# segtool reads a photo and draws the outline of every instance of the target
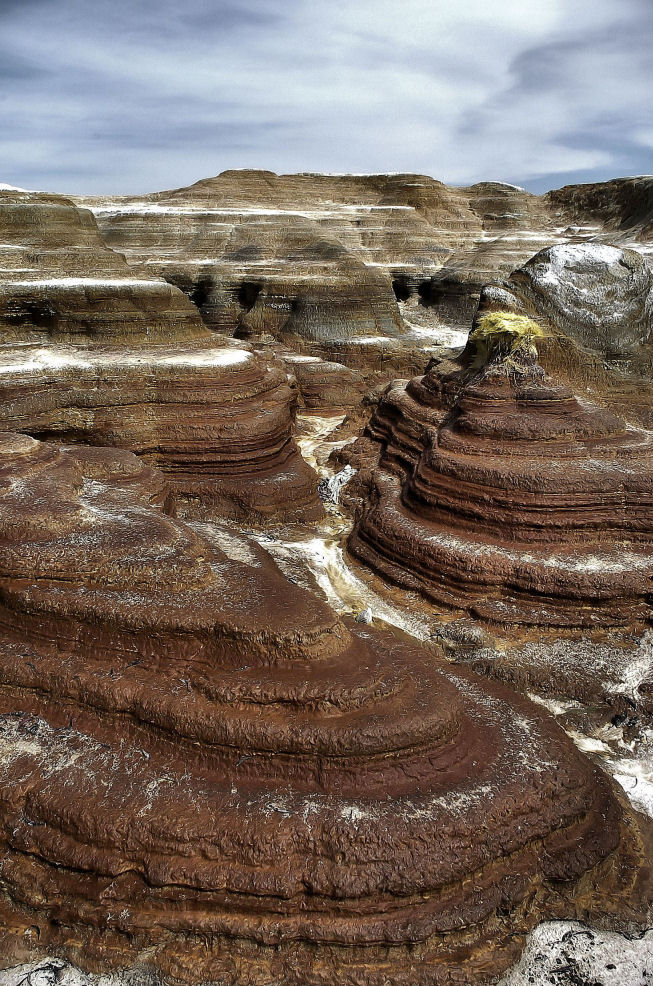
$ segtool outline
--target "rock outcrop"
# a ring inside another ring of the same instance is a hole
[[[566,379],[579,393],[591,392],[631,419],[650,426],[653,422],[653,400],[650,383],[653,370],[653,272],[645,259],[636,251],[605,243],[555,245],[541,251],[501,283],[487,285],[482,292],[478,309],[479,315],[495,310],[507,310],[535,318],[545,327],[545,336],[539,347],[542,365]]]
[[[235,348],[206,329],[192,303],[175,286],[146,274],[136,277],[122,257],[105,247],[91,214],[64,198],[34,193],[0,192],[0,395],[3,427],[47,438],[126,448],[165,470],[173,483],[180,509],[217,511],[240,516],[318,515],[316,477],[300,457],[292,436],[293,395],[283,365],[271,369],[242,347]]]
[[[174,982],[304,986],[449,986],[492,978],[515,960],[527,931],[544,918],[639,920],[650,891],[645,832],[607,776],[580,754],[546,713],[505,686],[569,681],[582,702],[622,688],[616,665],[636,668],[638,716],[651,708],[651,680],[642,630],[652,620],[653,456],[650,433],[628,422],[652,423],[652,275],[640,253],[651,249],[650,180],[632,179],[535,196],[499,182],[454,189],[424,176],[278,176],[265,172],[230,172],[187,188],[131,199],[73,200],[42,193],[0,191],[0,541],[0,967],[52,955],[98,972],[132,966]],[[313,413],[351,411],[334,446],[348,468],[321,483],[325,500],[361,503],[348,543],[352,553],[387,580],[422,594],[447,617],[425,645],[386,625],[372,604],[339,618],[303,566],[277,567],[262,546],[227,520],[310,519],[322,515],[315,474],[299,455],[291,431],[296,406]],[[458,344],[478,305],[472,336],[458,359],[443,358],[439,346]],[[345,445],[368,404],[379,401],[364,438]],[[582,659],[605,679],[591,692],[580,683]],[[411,376],[438,346],[425,375],[384,386],[393,375]],[[615,713],[632,708],[623,692]],[[447,662],[435,639],[460,663]]]
[[[199,307],[206,324],[217,331],[247,336],[265,332],[296,343],[364,343],[366,356],[374,358],[370,340],[402,340],[406,334],[398,304],[412,301],[433,310],[434,321],[469,322],[482,284],[497,273],[506,273],[558,233],[542,199],[510,185],[488,181],[468,188],[453,188],[431,178],[417,175],[333,176],[318,175],[276,175],[269,172],[228,172],[184,188],[136,199],[86,199],[108,244],[125,255],[130,265],[156,273],[182,288]],[[478,255],[478,271],[469,276],[469,257]]]
[[[561,222],[584,223],[586,228],[603,231],[625,243],[634,240],[648,251],[653,240],[653,176],[648,175],[613,179],[605,182],[572,185],[550,191],[543,198],[549,210],[553,210]]]
[[[355,407],[359,405],[366,391],[362,374],[356,370],[339,363],[308,355],[285,353],[280,356],[288,370],[296,379],[302,406],[309,411],[333,412]]]
[[[224,204],[221,196],[205,201],[191,188],[187,199],[177,196],[161,201],[95,207],[95,213],[108,245],[124,254],[131,264],[163,278],[185,291],[199,309],[206,324],[216,332],[247,338],[265,333],[294,343],[381,336],[395,338],[403,332],[402,320],[384,270],[367,265],[308,209],[304,215],[286,200],[285,208],[275,207],[265,198],[259,208]]]
[[[221,526],[177,521],[169,513],[169,487],[163,475],[124,451],[41,443],[25,435],[5,434],[0,440],[0,738],[0,953],[4,965],[53,952],[91,970],[152,965],[174,980],[297,984],[474,982],[507,966],[519,950],[520,936],[543,916],[586,916],[594,909],[628,909],[643,851],[635,820],[615,795],[610,781],[579,754],[542,711],[512,693],[447,664],[400,634],[338,619],[314,594],[289,584],[261,548]]]
[[[629,426],[611,412],[574,397],[567,386],[555,383],[539,366],[533,344],[491,347],[492,335],[483,337],[480,324],[458,361],[434,361],[425,376],[391,386],[373,416],[365,439],[346,456],[353,465],[377,464],[369,476],[369,492],[348,544],[355,555],[398,584],[415,589],[441,604],[495,623],[545,627],[640,627],[649,620],[653,569],[653,455],[650,433]],[[538,329],[522,317],[520,323]]]

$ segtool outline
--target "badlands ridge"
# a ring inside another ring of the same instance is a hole
[[[0,189],[0,970],[52,956],[99,974],[135,969],[171,984],[489,984],[518,959],[528,933],[543,920],[580,920],[632,934],[650,925],[652,821],[620,776],[644,776],[652,731],[653,357],[653,178],[633,178],[557,190],[540,197],[495,181],[457,189],[423,176],[285,176],[243,170],[145,197],[85,198]],[[347,463],[354,479],[330,487],[331,474]],[[315,566],[330,550],[340,566]]]

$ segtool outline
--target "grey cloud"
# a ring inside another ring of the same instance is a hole
[[[0,0],[0,18],[16,11],[20,12],[24,12],[26,8],[32,13],[34,8],[43,5],[48,0]]]
[[[616,23],[600,32],[583,32],[566,39],[557,38],[545,44],[529,48],[518,55],[510,65],[511,84],[501,92],[493,94],[461,128],[461,132],[472,132],[481,125],[484,114],[494,111],[509,113],[516,101],[521,102],[530,95],[555,92],[567,97],[574,71],[589,52],[603,59],[614,53],[622,56],[631,66],[638,63],[650,71],[653,67],[653,5],[639,23]],[[582,80],[583,85],[595,89],[594,116],[601,119],[603,100],[600,95],[614,83],[610,77],[590,76]],[[632,92],[632,103],[622,108],[621,119],[627,126],[642,107],[649,114],[649,108],[644,106],[644,92]],[[584,122],[578,119],[578,127]]]
[[[589,33],[566,41],[557,41],[526,51],[517,58],[511,67],[516,79],[511,91],[533,92],[565,78],[569,68],[587,52],[592,51],[606,57],[612,54],[622,54],[631,62],[636,61],[653,68],[651,45],[653,38],[653,6],[648,15],[636,24],[630,23],[617,23],[602,31]],[[607,80],[595,78],[586,80],[589,84],[601,87]],[[644,94],[633,93],[633,98],[637,99]]]
[[[225,143],[231,146],[255,148],[260,132],[269,135],[284,132],[285,124],[268,121],[262,121],[256,125],[256,134],[251,126],[225,121],[213,122],[209,128],[204,120],[194,120],[174,123],[170,125],[149,127],[144,134],[134,127],[108,126],[103,130],[91,130],[82,138],[91,146],[104,145],[106,150],[132,147],[137,137],[140,149],[151,151],[164,151],[172,146],[190,148],[199,143],[213,147],[216,151]]]
[[[27,57],[4,50],[0,46],[0,81],[4,84],[9,81],[14,80],[22,83],[26,80],[39,78],[50,74],[48,68],[32,61]],[[4,95],[0,91],[0,98]]]
[[[653,131],[653,118],[644,86],[653,47],[653,3],[643,0],[536,0],[527,19],[518,0],[459,0],[456,5],[428,0],[330,0],[319,5],[311,0],[13,0],[0,0],[0,127],[11,137],[0,146],[0,180],[64,191],[133,192],[185,184],[230,167],[253,166],[288,172],[298,170],[423,172],[460,184],[484,178],[501,178],[536,188],[585,177],[653,170],[649,152],[636,133]]]
[[[509,82],[506,87],[489,95],[459,126],[458,133],[466,142],[489,140],[509,142],[519,128],[527,132],[534,146],[546,133],[562,155],[577,152],[601,158],[604,164],[558,171],[531,169],[526,177],[514,169],[508,172],[516,180],[539,192],[555,186],[580,181],[597,181],[625,174],[651,172],[651,150],[643,147],[636,137],[637,131],[651,126],[652,117],[648,89],[653,68],[653,5],[639,0],[624,0],[624,4],[614,8],[614,17],[595,30],[591,24],[575,30],[573,26],[540,44],[530,46],[516,56],[509,66]],[[551,111],[552,119],[546,118],[547,111]]]

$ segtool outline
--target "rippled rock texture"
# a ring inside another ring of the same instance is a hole
[[[478,362],[480,342],[473,339],[458,361],[434,361],[424,377],[392,384],[374,414],[365,439],[347,456],[354,466],[373,461],[367,497],[348,544],[355,555],[397,583],[417,590],[443,605],[500,624],[579,628],[643,626],[650,617],[653,527],[653,458],[650,433],[627,425],[610,412],[575,397],[569,389],[544,374],[530,351],[522,367],[512,358]]]
[[[135,345],[197,340],[202,332],[194,310],[181,293],[160,279],[147,276],[137,277],[121,256],[106,248],[90,211],[78,208],[68,199],[56,195],[0,190],[0,341],[2,345],[41,342],[54,337],[61,342],[69,342]]]
[[[332,413],[358,406],[366,392],[366,387],[361,373],[340,363],[324,360],[314,356],[288,353],[280,357],[297,382],[301,405],[308,411],[325,412]]]
[[[653,401],[650,382],[653,371],[653,271],[642,255],[634,250],[598,243],[552,246],[538,253],[502,283],[487,285],[480,294],[479,315],[498,309],[524,314],[536,319],[545,328],[545,336],[539,346],[542,364],[557,375],[561,375],[580,393],[591,392],[625,415],[650,427],[653,423]]]
[[[139,454],[168,473],[182,509],[266,517],[284,515],[313,516],[319,513],[315,475],[302,460],[292,438],[293,394],[283,365],[270,369],[244,348],[232,348],[205,328],[194,305],[177,288],[148,274],[136,277],[123,258],[105,247],[91,214],[61,196],[0,191],[0,395],[3,426],[45,438],[121,447]]]
[[[370,228],[369,236],[374,236],[393,207],[372,208],[378,192],[365,195],[360,209],[344,202],[337,192],[338,180],[303,176],[280,177],[266,172],[228,172],[185,189],[148,196],[141,200],[90,201],[107,244],[125,255],[131,265],[141,265],[182,288],[199,308],[206,323],[216,331],[245,338],[266,333],[294,342],[380,336],[394,339],[405,331],[385,269],[365,262],[360,250],[350,248],[351,234],[361,242],[366,230],[357,231],[357,223]],[[336,202],[328,201],[331,193],[338,195]]]
[[[179,980],[249,983],[474,983],[514,961],[522,936],[542,915],[566,917],[629,908],[643,852],[636,824],[604,776],[576,753],[563,733],[532,704],[463,670],[452,671],[434,652],[389,631],[342,622],[316,596],[289,583],[261,548],[217,525],[181,522],[169,515],[169,488],[162,474],[125,452],[41,443],[27,436],[5,434],[0,441],[0,570],[2,639],[0,669],[0,952],[6,965],[53,952],[86,968],[105,970],[141,962]]]

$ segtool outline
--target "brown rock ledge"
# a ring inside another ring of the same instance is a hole
[[[269,368],[244,349],[176,346],[172,355],[165,347],[120,351],[103,347],[37,346],[0,351],[0,395],[4,403],[2,417],[5,427],[17,428],[41,439],[115,446],[134,452],[167,474],[179,513],[265,518],[321,516],[314,471],[302,460],[292,436],[292,392],[283,368]]]

